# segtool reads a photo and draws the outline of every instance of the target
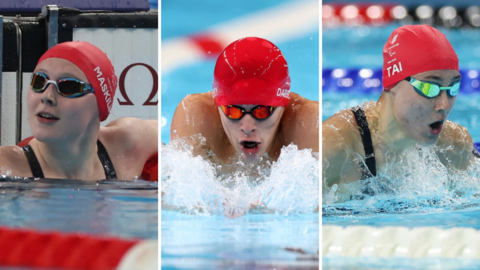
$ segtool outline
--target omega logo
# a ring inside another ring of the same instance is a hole
[[[126,92],[125,85],[125,79],[128,72],[132,67],[137,66],[143,66],[147,68],[150,72],[152,76],[153,80],[153,86],[149,96],[143,104],[143,106],[154,106],[158,105],[158,98],[156,102],[152,100],[158,92],[158,75],[154,68],[144,63],[134,63],[127,66],[122,72],[119,79],[119,91],[125,101],[121,101],[118,97],[117,99],[120,105],[134,105],[132,101],[129,98]]]

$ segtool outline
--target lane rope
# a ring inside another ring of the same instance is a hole
[[[410,229],[406,227],[390,227],[350,226],[345,228],[340,226],[324,225],[322,228],[322,255],[329,257],[333,256],[356,257],[381,257],[385,258],[389,257],[412,258],[457,258],[480,259],[480,232],[472,228],[461,228],[443,229],[432,227],[422,227]]]
[[[5,267],[25,267],[42,269],[89,270],[122,269],[120,270],[144,270],[157,269],[158,265],[158,244],[156,240],[140,240],[124,239],[113,237],[94,236],[80,233],[43,232],[26,229],[15,229],[4,227],[0,227],[0,266]]]

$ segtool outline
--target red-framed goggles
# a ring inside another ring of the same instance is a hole
[[[220,106],[220,107],[224,113],[229,119],[236,120],[240,120],[243,116],[247,114],[251,114],[255,119],[260,120],[264,120],[270,117],[274,112],[276,108],[275,106],[270,106],[260,105],[253,108],[248,112],[243,108],[239,106],[233,105],[223,105],[225,106]]]
[[[427,98],[433,98],[439,95],[441,90],[446,90],[448,95],[452,97],[456,96],[459,92],[460,88],[460,81],[453,82],[450,86],[446,87],[442,87],[438,84],[434,82],[426,82],[418,80],[412,77],[407,77],[405,80],[407,81],[413,86],[417,93]]]
[[[41,93],[45,91],[49,84],[54,84],[56,87],[58,93],[62,96],[68,98],[74,98],[82,96],[88,93],[94,93],[92,85],[86,83],[80,80],[73,78],[64,78],[57,81],[49,80],[48,76],[43,73],[39,72],[32,73],[31,81],[30,85],[33,91],[37,93]]]

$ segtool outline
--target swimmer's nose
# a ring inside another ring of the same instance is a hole
[[[255,131],[256,129],[255,119],[250,115],[245,115],[240,121],[240,127],[241,131],[245,133],[245,134],[249,134]]]
[[[55,88],[56,86],[52,84],[49,84],[43,93],[41,93],[42,95],[42,103],[53,106],[57,105],[56,92],[57,91]]]
[[[452,108],[453,106],[454,105],[450,102],[453,102],[453,99],[449,98],[447,91],[441,91],[441,92],[435,101],[435,110],[438,111],[442,111],[448,114]]]

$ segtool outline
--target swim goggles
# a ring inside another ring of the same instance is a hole
[[[49,80],[48,76],[43,73],[39,72],[32,73],[31,81],[30,85],[33,91],[37,93],[41,93],[45,91],[49,84],[54,84],[56,87],[58,93],[62,96],[68,98],[73,98],[80,97],[88,93],[95,93],[91,85],[77,79],[73,78],[64,78],[57,81]]]
[[[225,106],[220,106],[225,115],[230,119],[235,120],[240,120],[243,116],[247,114],[251,114],[255,119],[260,120],[264,120],[270,117],[273,113],[276,108],[275,106],[268,106],[260,105],[255,107],[250,110],[250,112],[246,112],[245,109],[239,106],[233,105],[223,105]]]
[[[407,77],[405,80],[409,82],[419,94],[427,98],[433,98],[439,95],[441,90],[448,90],[447,93],[450,97],[454,97],[455,96],[459,93],[460,87],[460,81],[455,82],[451,85],[447,87],[442,87],[436,83],[420,81],[416,79],[411,77]]]

